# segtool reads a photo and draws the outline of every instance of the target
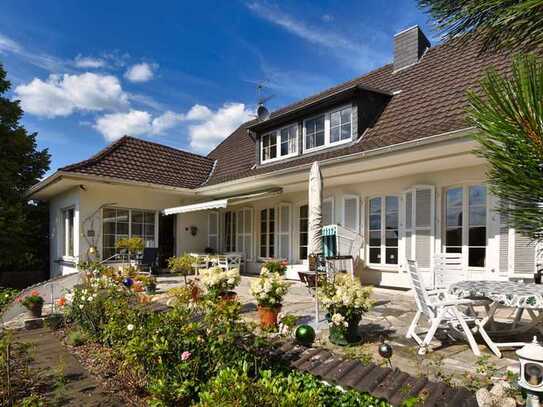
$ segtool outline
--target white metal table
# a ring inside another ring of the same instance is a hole
[[[505,307],[516,308],[514,319],[508,329],[496,330],[486,330],[491,336],[508,335],[513,335],[523,333],[535,328],[543,334],[543,285],[508,281],[484,281],[463,281],[455,283],[450,286],[448,291],[450,295],[460,298],[481,297],[487,298],[492,301],[488,309],[486,317],[482,319],[481,323],[484,327],[487,323],[492,329],[494,325],[494,318],[498,307]],[[525,345],[525,342],[495,342],[496,347],[521,347]],[[527,312],[530,318],[530,322],[526,324],[520,324],[523,312]]]

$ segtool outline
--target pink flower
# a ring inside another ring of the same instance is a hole
[[[186,361],[187,360],[191,357],[191,353],[187,351],[184,351],[181,356],[182,361]]]

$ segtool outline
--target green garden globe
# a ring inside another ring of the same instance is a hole
[[[315,333],[314,329],[310,326],[305,324],[303,325],[298,326],[295,332],[295,337],[298,342],[304,345],[309,346],[312,344],[315,339]]]

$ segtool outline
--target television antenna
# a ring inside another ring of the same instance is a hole
[[[263,90],[267,81],[268,80],[263,81],[258,83],[256,91],[257,91],[257,99],[256,116],[259,121],[264,121],[270,118],[270,111],[264,104],[275,96],[274,95],[264,96],[263,94]]]

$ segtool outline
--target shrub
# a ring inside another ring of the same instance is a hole
[[[265,269],[271,273],[279,273],[280,275],[284,275],[287,269],[288,263],[286,260],[271,260],[267,261],[263,264],[262,269]]]
[[[269,307],[273,308],[281,305],[283,298],[287,292],[289,284],[283,279],[279,273],[275,272],[270,272],[263,267],[260,274],[259,278],[253,281],[251,285],[250,292],[255,298],[259,306],[264,307]]]
[[[121,250],[126,250],[132,254],[138,253],[143,251],[144,245],[143,239],[139,237],[133,237],[131,238],[127,238],[118,240],[115,245],[116,249]]]
[[[20,291],[10,288],[4,288],[0,287],[0,314],[3,310],[3,309],[15,299],[19,292]]]
[[[193,269],[193,265],[197,262],[197,259],[193,256],[186,254],[182,256],[172,257],[168,259],[168,268],[172,273],[177,274],[181,274],[184,278],[186,285],[187,281],[186,277],[191,273]]]
[[[241,279],[239,272],[239,269],[234,269],[224,270],[219,267],[212,267],[214,268],[206,269],[201,271],[201,282],[206,287],[209,297],[215,299],[226,293],[230,290],[233,290],[240,283]]]
[[[257,377],[251,377],[247,369],[224,368],[215,378],[211,380],[199,396],[200,398],[199,407],[228,406],[250,407],[254,406],[273,407],[291,407],[322,406],[338,407],[342,406],[377,407],[390,406],[387,402],[375,398],[369,395],[353,391],[343,391],[335,387],[329,386],[319,381],[309,374],[294,372],[283,373],[270,370],[261,371]]]

